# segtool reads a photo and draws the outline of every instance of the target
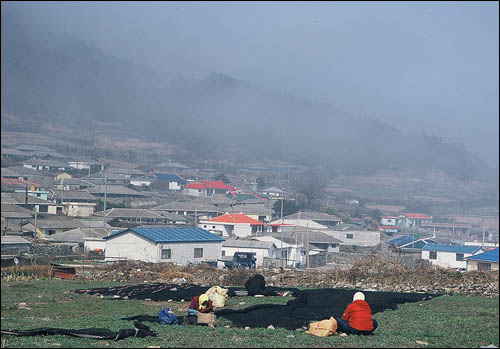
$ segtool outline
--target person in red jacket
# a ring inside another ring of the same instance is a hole
[[[376,320],[371,318],[371,308],[365,300],[365,295],[361,292],[357,292],[354,294],[353,301],[346,308],[344,312],[340,318],[335,318],[338,326],[337,331],[347,333],[345,334],[370,335],[379,326]]]

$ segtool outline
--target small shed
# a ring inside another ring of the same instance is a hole
[[[31,247],[31,242],[19,236],[10,235],[1,236],[1,253],[2,257],[7,256],[19,256],[23,253],[29,253],[30,245]]]
[[[499,270],[499,248],[491,250],[471,256],[466,258],[467,270]]]

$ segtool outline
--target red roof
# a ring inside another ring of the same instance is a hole
[[[34,182],[21,179],[1,179],[1,182],[5,184],[13,184],[28,185],[32,186],[41,187],[41,184],[36,183]]]
[[[211,222],[232,223],[248,223],[251,225],[264,225],[263,223],[252,218],[246,215],[236,213],[238,214],[225,214],[214,218],[209,220]]]
[[[213,189],[225,189],[229,191],[234,191],[237,189],[227,185],[221,181],[210,181],[202,180],[198,182],[193,182],[185,185],[184,188],[193,189],[197,189],[201,190],[210,188]]]
[[[430,217],[424,214],[418,213],[404,213],[402,214],[408,218],[421,219],[430,219]]]

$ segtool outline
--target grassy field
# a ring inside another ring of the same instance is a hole
[[[341,347],[477,347],[492,344],[499,346],[499,298],[489,298],[454,295],[440,297],[424,302],[400,305],[398,309],[375,314],[380,326],[372,336],[335,336],[320,338],[306,334],[302,331],[290,331],[283,329],[253,329],[225,328],[230,322],[222,318],[218,318],[214,329],[202,326],[163,325],[145,322],[159,336],[143,338],[129,338],[119,341],[76,338],[65,336],[22,337],[2,336],[1,347],[43,347],[47,348],[106,347],[126,348],[132,347]],[[185,315],[189,302],[157,302],[134,300],[121,301],[99,298],[81,294],[64,293],[72,289],[114,286],[121,284],[108,282],[92,282],[46,279],[42,280],[15,282],[1,282],[1,328],[10,330],[52,327],[79,329],[97,327],[116,331],[126,328],[133,328],[132,321],[119,320],[123,317],[143,314],[156,315],[158,310],[168,306],[178,315]],[[227,307],[240,308],[259,303],[286,303],[290,297],[232,297],[226,302]],[[22,302],[26,302],[29,309],[21,309],[17,306]]]

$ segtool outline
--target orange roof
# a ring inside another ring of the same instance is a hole
[[[42,185],[31,181],[20,179],[1,179],[1,182],[5,184],[14,184],[25,185],[29,185],[39,187]]]
[[[237,214],[224,214],[222,215],[209,220],[211,222],[232,223],[248,223],[251,225],[264,225],[263,223],[252,218],[246,215],[239,213],[235,213]]]
[[[225,189],[229,191],[233,191],[237,189],[227,185],[221,181],[210,181],[202,180],[198,182],[193,182],[185,185],[184,188],[193,189],[203,189],[207,188],[216,189]]]
[[[402,214],[408,218],[423,219],[430,219],[430,217],[424,214],[418,213],[404,213]]]

